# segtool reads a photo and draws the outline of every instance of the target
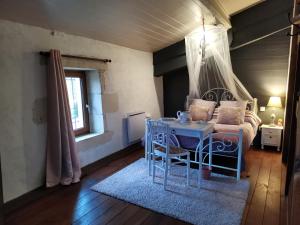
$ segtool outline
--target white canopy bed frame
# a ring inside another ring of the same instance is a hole
[[[247,132],[243,132],[243,129],[237,125],[231,125],[229,126],[234,127],[234,131],[230,132],[209,132],[202,136],[202,128],[200,129],[198,124],[195,121],[195,124],[181,124],[177,121],[171,121],[167,120],[166,122],[171,124],[171,128],[173,129],[173,133],[174,137],[179,144],[180,142],[175,135],[178,135],[190,138],[197,138],[196,145],[194,148],[188,148],[190,151],[195,153],[195,158],[189,161],[192,163],[195,163],[201,165],[206,165],[210,167],[214,167],[232,171],[235,171],[237,180],[240,178],[242,160],[243,150],[246,150],[242,143],[245,135],[247,135]],[[217,106],[219,106],[221,101],[234,101],[236,100],[232,93],[228,89],[222,88],[214,88],[204,93],[201,97],[202,100],[213,101],[217,102]],[[231,167],[220,165],[213,164],[212,159],[213,155],[223,156],[229,158],[237,158],[237,163],[235,168]],[[151,138],[150,131],[146,120],[146,126],[145,157],[149,160],[149,154],[151,151]],[[246,109],[255,113],[256,113],[257,107],[257,101],[254,97],[253,101],[249,101]],[[224,138],[222,139],[216,139],[216,134],[222,134]],[[235,142],[228,140],[228,137],[237,137]],[[205,159],[209,156],[209,161],[205,163]],[[253,133],[257,133],[255,129],[253,126]],[[207,124],[209,124],[214,126],[209,120]],[[184,149],[186,147],[181,145]],[[229,151],[230,154],[226,155]]]

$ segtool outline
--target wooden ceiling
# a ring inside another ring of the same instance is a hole
[[[24,1],[16,0],[0,0],[0,18],[50,29],[87,37],[94,39],[108,42],[135,49],[152,52],[158,50],[183,39],[184,36],[200,25],[201,11],[202,4],[197,0],[28,0]],[[215,20],[208,11],[204,11],[206,23],[211,23]],[[223,23],[229,27],[228,20],[225,19]],[[222,21],[221,16],[219,14],[219,21]]]

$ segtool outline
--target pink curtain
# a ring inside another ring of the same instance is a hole
[[[49,72],[47,82],[47,126],[47,144],[46,149],[47,153],[46,178],[46,186],[51,187],[59,184],[66,185],[80,181],[81,171],[75,143],[75,138],[72,126],[71,116],[64,71],[60,53],[58,50],[50,50],[49,67]]]

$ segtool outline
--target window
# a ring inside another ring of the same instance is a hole
[[[71,114],[72,123],[74,132],[75,132],[75,136],[86,134],[90,132],[89,120],[88,103],[87,95],[86,78],[84,71],[65,70],[67,88]]]

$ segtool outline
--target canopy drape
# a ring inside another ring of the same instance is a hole
[[[199,98],[207,91],[213,88],[225,88],[229,90],[237,100],[253,100],[252,96],[249,93],[233,72],[231,62],[229,46],[226,27],[219,25],[215,26],[211,25],[206,25],[195,30],[185,37],[186,54],[187,64],[189,75],[189,98]]]

